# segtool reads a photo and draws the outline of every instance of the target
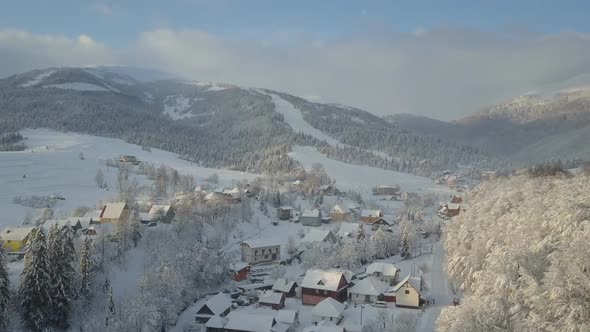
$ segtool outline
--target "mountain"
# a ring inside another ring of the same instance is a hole
[[[145,72],[125,67],[91,67],[87,68],[51,68],[27,72],[0,80],[0,132],[41,127],[124,139],[129,142],[158,148],[178,153],[185,158],[205,166],[262,172],[288,171],[298,166],[288,155],[294,145],[313,145],[329,157],[344,161],[415,173],[427,174],[435,170],[454,168],[461,164],[474,164],[489,162],[489,158],[471,146],[416,134],[362,110],[340,105],[313,103],[301,98],[272,90],[245,88],[227,84],[193,81],[157,72]],[[310,127],[302,132],[301,125]],[[285,113],[285,107],[291,111]]]

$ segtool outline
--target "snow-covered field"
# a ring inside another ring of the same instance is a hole
[[[99,86],[93,84],[81,82],[71,82],[69,83],[55,84],[43,86],[46,88],[56,88],[72,90],[81,91],[109,91],[109,90]]]
[[[259,175],[254,174],[200,167],[190,162],[179,159],[176,154],[156,149],[149,152],[136,145],[126,143],[122,140],[70,133],[60,133],[49,129],[21,130],[22,135],[27,138],[24,142],[29,148],[24,152],[0,152],[0,208],[5,216],[0,221],[0,227],[20,225],[29,210],[34,217],[39,211],[11,203],[14,196],[48,195],[59,193],[66,199],[58,203],[54,210],[57,215],[69,213],[78,206],[95,206],[98,201],[116,197],[115,191],[106,191],[98,188],[93,179],[98,169],[102,169],[109,188],[115,188],[117,169],[106,167],[105,161],[123,154],[135,155],[141,160],[156,164],[163,164],[175,168],[182,174],[192,174],[198,182],[217,172],[223,184],[230,185],[232,181],[251,180]],[[80,152],[84,155],[84,161],[79,158]]]

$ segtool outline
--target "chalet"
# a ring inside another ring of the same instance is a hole
[[[224,328],[224,332],[274,332],[273,329],[277,324],[275,318],[275,314],[263,312],[255,312],[233,311],[227,317],[228,321]]]
[[[251,266],[246,263],[242,262],[238,262],[238,263],[231,264],[230,267],[231,279],[238,282],[241,281],[248,279],[250,274],[250,267]]]
[[[211,318],[215,316],[222,317],[226,317],[230,313],[232,304],[230,297],[223,293],[218,293],[206,301],[197,312],[195,317],[198,322],[202,323],[206,323]]]
[[[125,202],[120,202],[118,203],[107,203],[103,208],[99,217],[101,223],[118,223],[119,221],[127,219],[129,216],[129,208]]]
[[[380,262],[374,262],[367,266],[365,273],[368,275],[378,279],[390,285],[394,285],[398,282],[399,276],[399,271],[394,265],[390,263]]]
[[[360,220],[367,223],[371,223],[371,224],[383,217],[383,211],[381,210],[361,210]]]
[[[275,317],[275,320],[279,323],[287,325],[289,327],[288,331],[294,331],[299,325],[299,312],[295,310],[288,310],[284,309],[278,311]]]
[[[385,294],[385,301],[391,302],[395,302],[397,307],[404,307],[417,308],[421,305],[420,296],[422,289],[422,282],[421,278],[409,276],[406,277],[395,286],[389,289]]]
[[[330,214],[330,216],[333,221],[342,221],[348,219],[352,214],[351,210],[347,208],[345,208],[337,204],[331,209]]]
[[[314,305],[327,298],[331,298],[340,302],[346,301],[347,297],[347,288],[350,282],[342,271],[328,271],[316,269],[309,269],[306,273],[301,285],[302,291],[302,304]]]
[[[387,292],[391,285],[373,277],[368,277],[359,281],[352,287],[348,291],[349,295],[349,299],[352,303],[357,304],[368,303],[372,303],[379,300],[383,298],[383,294]]]
[[[285,294],[285,297],[294,297],[297,295],[297,291],[298,285],[295,281],[289,280],[282,278],[278,278],[275,282],[272,288],[273,291],[276,292]]]
[[[327,298],[316,304],[312,311],[312,321],[316,323],[321,321],[330,322],[334,324],[339,324],[343,317],[342,314],[345,308],[344,304],[337,301],[332,298]]]
[[[264,307],[268,307],[274,310],[278,310],[284,308],[285,302],[285,295],[284,293],[269,291],[264,292],[259,298],[258,305]]]
[[[15,228],[6,227],[0,234],[0,242],[5,250],[8,252],[23,252],[31,235],[35,229],[34,227],[13,227]]]
[[[320,210],[318,209],[313,209],[309,210],[304,210],[301,215],[299,219],[303,226],[320,226],[322,222],[322,214]]]
[[[153,205],[150,210],[149,212],[150,218],[151,216],[150,221],[154,221],[168,223],[172,221],[175,215],[174,209],[169,205]]]
[[[224,327],[227,325],[228,321],[226,318],[218,316],[212,316],[205,324],[206,332],[225,332]]]
[[[294,208],[290,206],[281,206],[277,208],[277,215],[278,219],[283,220],[288,220],[293,216],[293,212]]]
[[[257,264],[259,263],[275,261],[280,259],[280,244],[275,241],[268,239],[270,240],[249,240],[245,241],[241,244],[242,254],[242,261],[251,264]]]
[[[381,185],[375,188],[375,195],[396,195],[400,190],[400,186],[398,185]]]
[[[304,237],[301,241],[301,243],[307,245],[311,245],[323,243],[328,244],[335,244],[338,240],[336,236],[333,232],[329,230],[315,229],[309,229],[309,231]]]

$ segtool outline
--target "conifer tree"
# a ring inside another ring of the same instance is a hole
[[[360,223],[359,224],[356,235],[357,242],[359,242],[362,240],[366,239],[366,236],[363,225],[364,224]]]
[[[85,304],[88,305],[90,300],[92,296],[92,289],[91,289],[93,266],[93,258],[92,254],[93,248],[92,240],[87,236],[84,240],[81,256],[80,263],[80,275],[81,281],[80,290],[80,294]]]
[[[7,269],[3,247],[0,244],[0,331],[5,331],[7,328],[8,319],[8,315],[9,293],[9,280],[8,276]]]
[[[51,310],[49,319],[50,323],[54,326],[63,328],[67,327],[67,323],[69,314],[70,304],[69,288],[68,281],[64,274],[66,270],[65,266],[67,263],[63,253],[64,248],[62,234],[58,226],[54,224],[49,231],[47,242],[49,269],[49,277],[52,287],[50,288],[51,306]]]
[[[25,265],[21,275],[21,284],[19,289],[21,312],[23,323],[30,331],[42,331],[46,328],[49,321],[51,309],[51,290],[52,286],[50,280],[48,256],[46,238],[42,230],[36,229],[33,235],[25,254]]]
[[[400,256],[405,259],[409,257],[409,251],[408,236],[408,232],[407,225],[404,229],[402,237],[401,246],[401,251]]]
[[[71,301],[77,297],[76,280],[76,272],[74,264],[75,264],[77,258],[76,253],[74,242],[75,235],[73,229],[68,226],[61,229],[62,237],[62,252],[64,264],[62,265],[63,273],[64,284],[66,287],[65,292],[68,296]]]
[[[106,314],[105,323],[106,331],[112,331],[116,330],[116,322],[117,318],[116,313],[116,309],[113,294],[112,287],[109,282],[107,277],[105,281],[105,287],[109,287],[106,291],[108,294],[108,298],[106,308]]]

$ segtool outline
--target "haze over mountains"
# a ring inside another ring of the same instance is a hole
[[[23,73],[0,80],[0,112],[3,118],[0,129],[6,131],[42,127],[125,139],[129,142],[169,150],[205,166],[261,172],[273,172],[293,169],[296,164],[288,155],[294,145],[313,145],[329,157],[348,162],[425,175],[435,171],[467,165],[489,168],[511,167],[529,162],[541,162],[556,158],[568,159],[585,158],[590,150],[584,143],[590,137],[588,103],[589,89],[574,89],[553,94],[521,96],[452,123],[404,114],[384,117],[387,121],[366,111],[341,105],[316,103],[291,95],[270,90],[239,87],[228,84],[193,81],[160,72],[129,67],[102,67],[83,68],[51,68]],[[288,107],[321,135],[303,131],[284,113],[278,112],[278,107]]]

